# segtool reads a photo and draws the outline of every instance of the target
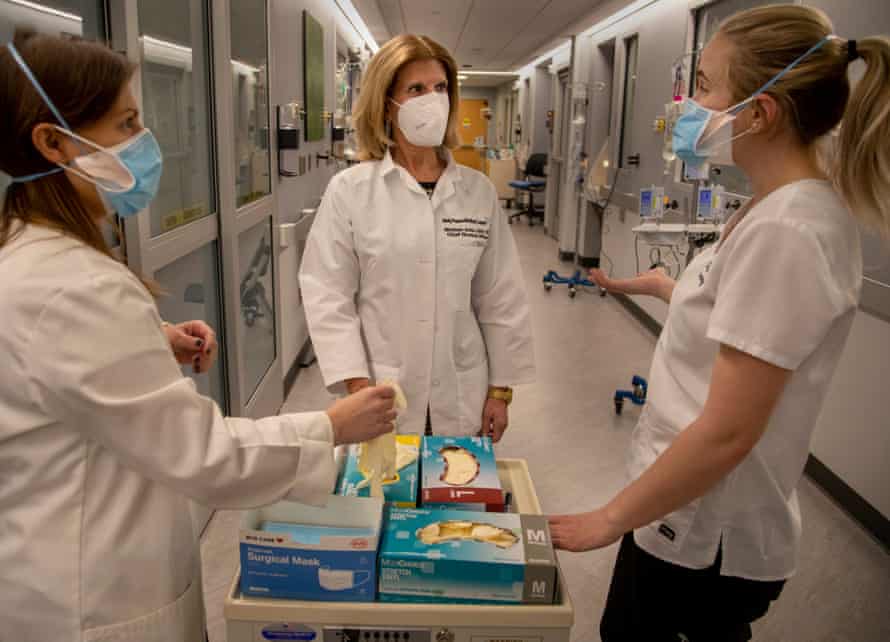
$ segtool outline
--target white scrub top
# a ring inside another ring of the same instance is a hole
[[[223,417],[213,400],[199,395],[175,362],[153,299],[126,267],[75,240],[40,227],[26,227],[21,235],[0,250],[0,364],[0,604],[0,638],[19,641],[82,640],[161,642],[194,642],[205,639],[199,549],[191,518],[191,499],[213,508],[246,508],[289,498],[319,503],[332,491],[335,478],[331,424],[325,412],[286,415],[258,420]]]
[[[701,413],[708,394],[712,367],[722,343],[777,366],[793,372],[763,435],[751,453],[706,495],[662,519],[634,532],[637,544],[655,557],[689,568],[703,568],[713,564],[722,540],[723,553],[721,574],[757,580],[779,580],[791,576],[796,568],[801,525],[796,489],[808,455],[812,433],[855,314],[861,289],[862,263],[857,226],[840,198],[827,181],[803,180],[775,190],[740,219],[721,245],[706,249],[686,268],[673,293],[668,318],[657,345],[650,375],[647,405],[633,435],[630,471],[637,478]]]
[[[465,435],[478,433],[488,386],[513,386],[533,381],[535,371],[529,307],[515,244],[493,184],[481,173],[456,163],[446,151],[447,165],[430,198],[408,171],[394,162],[389,153],[380,161],[367,161],[336,175],[328,186],[307,243],[300,278],[311,337],[325,383],[333,389],[348,378],[398,379],[407,397],[409,410],[399,418],[398,432],[423,434],[428,404],[436,434]]]

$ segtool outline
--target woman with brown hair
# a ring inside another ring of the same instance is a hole
[[[335,176],[328,187],[306,246],[300,278],[312,341],[326,386],[356,392],[375,380],[398,380],[410,405],[399,421],[399,432],[462,435],[486,434],[498,441],[506,428],[513,386],[534,380],[534,360],[529,311],[515,245],[493,185],[484,174],[455,163],[449,150],[458,144],[456,125],[459,101],[456,62],[442,46],[425,36],[401,35],[387,42],[370,61],[353,117],[363,163]]]
[[[809,6],[785,4],[752,9],[729,17],[700,55],[694,98],[688,99],[674,130],[674,150],[688,164],[723,158],[741,167],[753,185],[753,200],[728,221],[719,244],[696,257],[677,282],[655,271],[634,279],[614,281],[595,271],[598,284],[613,291],[658,296],[670,304],[668,317],[654,354],[647,403],[633,436],[630,460],[632,483],[601,509],[550,520],[556,545],[574,551],[597,549],[622,539],[601,627],[603,642],[647,640],[738,641],[751,639],[750,623],[764,615],[796,568],[802,524],[795,490],[802,474],[816,421],[856,313],[862,280],[862,261],[856,219],[887,235],[890,229],[890,41],[885,36],[848,40],[837,37],[826,14]],[[847,68],[864,62],[864,74],[851,93]],[[833,144],[836,152],[827,158],[820,152]]]
[[[0,48],[0,168],[12,177],[0,214],[0,361],[3,365],[0,394],[0,637],[24,641],[71,640],[194,642],[204,637],[199,545],[193,530],[190,499],[210,507],[247,508],[286,498],[319,502],[332,492],[336,474],[332,453],[335,444],[362,441],[393,429],[392,389],[376,388],[337,403],[324,412],[291,414],[257,420],[223,417],[213,400],[199,395],[177,365],[149,288],[113,257],[98,227],[111,210],[125,217],[140,212],[152,199],[161,169],[161,154],[151,133],[142,126],[129,82],[133,69],[122,56],[94,43],[18,32],[13,44]]]

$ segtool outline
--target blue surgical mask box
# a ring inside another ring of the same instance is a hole
[[[490,604],[552,604],[557,594],[558,568],[546,516],[509,513],[474,512],[457,510],[404,509],[392,508],[388,515],[382,537],[379,566],[378,599],[384,602]]]
[[[316,507],[285,501],[245,512],[240,532],[241,592],[244,596],[291,599],[295,600],[371,602],[375,600],[377,553],[382,525],[383,500],[375,498],[345,497],[331,495],[326,506]]]
[[[468,437],[426,436],[423,441],[421,464],[421,503],[424,508],[445,508],[455,504],[472,509],[499,512],[504,511],[504,493],[500,484],[492,442],[489,437]]]
[[[403,464],[398,469],[394,478],[383,481],[384,501],[399,507],[416,507],[419,493],[419,460],[422,438],[418,435],[396,435],[397,453],[397,464]],[[360,446],[356,444],[349,447],[342,472],[337,485],[337,494],[345,496],[370,497],[370,483],[358,468],[358,457]]]

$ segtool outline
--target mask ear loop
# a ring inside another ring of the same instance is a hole
[[[66,170],[70,171],[81,178],[99,186],[110,192],[119,193],[124,193],[131,189],[135,184],[135,178],[129,168],[110,152],[103,148],[71,131],[54,126],[59,131],[73,139],[83,147],[92,147],[95,151],[84,155],[98,152],[107,154],[113,157],[115,161],[126,172],[130,182],[129,186],[125,187],[114,187],[106,181],[91,175],[76,166],[75,159],[62,167],[59,171]]]
[[[13,43],[9,42],[6,46],[11,55],[33,87],[53,115],[63,127],[53,126],[83,143],[84,139],[76,135],[61,113],[47,94]],[[21,177],[13,177],[11,182],[18,183],[27,182],[63,171],[72,167],[58,163],[59,167],[54,169]],[[84,178],[83,174],[77,174]],[[88,178],[92,182],[96,182]]]

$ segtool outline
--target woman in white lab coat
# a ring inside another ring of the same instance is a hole
[[[393,428],[392,392],[376,388],[333,405],[327,412],[300,413],[262,419],[224,418],[213,401],[198,394],[175,361],[197,359],[193,367],[202,371],[212,363],[214,338],[202,323],[164,329],[148,287],[112,256],[100,232],[100,223],[110,209],[125,217],[144,209],[154,194],[161,169],[160,151],[150,132],[142,128],[129,82],[133,69],[123,57],[97,44],[18,32],[14,43],[0,48],[0,169],[13,177],[0,214],[0,364],[0,623],[0,639],[24,642],[71,640],[122,642],[198,642],[204,638],[199,548],[190,513],[192,499],[209,507],[246,508],[286,498],[322,502],[335,483],[334,444],[364,440]]]
[[[445,49],[425,36],[401,35],[387,42],[372,59],[363,78],[361,93],[353,117],[363,162],[335,176],[326,191],[306,247],[300,278],[311,337],[326,386],[355,392],[375,380],[399,380],[410,406],[398,423],[399,432],[468,435],[481,432],[499,440],[507,425],[507,406],[512,397],[512,386],[534,380],[534,361],[529,310],[515,245],[492,183],[483,174],[456,163],[448,149],[457,146],[456,122],[459,104],[456,63]]]
[[[825,13],[803,5],[777,5],[746,11],[729,18],[700,55],[694,100],[688,101],[673,131],[674,150],[686,163],[735,162],[750,179],[754,193],[749,205],[729,220],[718,244],[697,255],[677,282],[656,271],[630,280],[612,280],[594,271],[598,284],[612,291],[656,296],[669,303],[669,314],[654,353],[647,403],[633,436],[630,460],[631,483],[604,507],[587,513],[552,518],[552,535],[557,546],[577,551],[603,547],[623,537],[601,626],[603,642],[647,640],[736,641],[751,639],[751,622],[764,615],[796,568],[802,524],[795,490],[802,474],[815,424],[856,313],[863,276],[857,225],[849,213],[887,234],[890,230],[890,39],[875,36],[857,41],[837,38]],[[835,155],[826,163],[817,152],[840,123]],[[858,60],[865,71],[851,95],[847,69]]]

